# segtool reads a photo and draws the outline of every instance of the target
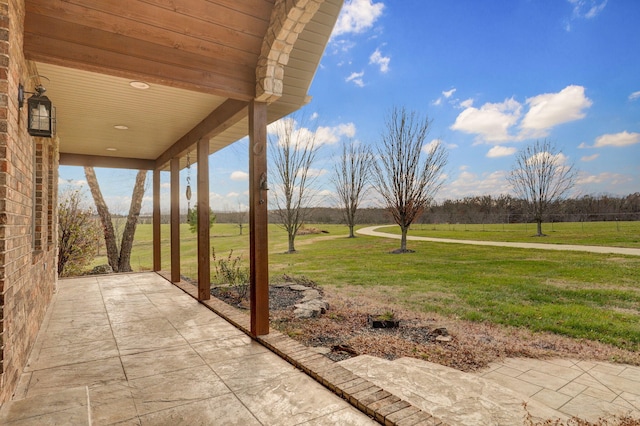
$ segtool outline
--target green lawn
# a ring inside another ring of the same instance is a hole
[[[273,278],[283,274],[305,276],[328,288],[347,294],[355,289],[369,289],[378,296],[416,311],[435,312],[457,318],[523,327],[536,331],[549,331],[573,337],[596,340],[631,350],[640,350],[640,257],[614,255],[503,248],[410,241],[409,246],[415,253],[399,255],[388,254],[400,244],[397,240],[360,236],[354,239],[346,238],[347,227],[334,225],[316,225],[330,233],[302,236],[296,239],[297,254],[286,254],[286,233],[272,224],[270,231],[270,268]],[[225,257],[231,249],[247,258],[248,235],[239,236],[237,226],[214,224],[212,242],[219,257]],[[137,270],[149,269],[151,265],[151,225],[138,226],[131,265]],[[195,277],[196,271],[195,237],[185,225],[182,234],[182,256],[181,267],[183,274]],[[168,226],[163,229],[163,269],[169,269],[168,252]],[[483,235],[495,235],[499,233],[485,231]],[[557,229],[558,240],[565,240]],[[586,244],[594,244],[590,236]],[[464,231],[455,231],[468,238]],[[607,240],[603,233],[599,240]],[[425,229],[422,234],[433,232]],[[95,263],[106,263],[104,259]]]
[[[518,242],[533,242],[537,243],[595,245],[636,248],[640,248],[640,222],[625,221],[611,222],[577,222],[543,223],[543,232],[547,237],[535,237],[536,225],[531,223],[523,224],[413,224],[408,235],[442,238],[495,241]],[[384,232],[400,234],[399,226],[389,226],[378,230]]]

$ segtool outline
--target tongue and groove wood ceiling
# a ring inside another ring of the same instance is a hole
[[[43,85],[57,110],[57,126],[61,152],[80,156],[117,157],[155,161],[205,119],[215,120],[216,110],[233,117],[210,138],[210,151],[214,152],[246,135],[247,127],[245,103],[255,97],[257,64],[275,0],[25,0],[24,57],[35,62]],[[285,68],[283,96],[268,107],[270,122],[290,113],[308,101],[307,93],[343,1],[326,0],[299,36]],[[129,84],[134,81],[143,81],[151,86],[146,90],[136,89]],[[126,126],[129,130],[118,130],[113,126]]]

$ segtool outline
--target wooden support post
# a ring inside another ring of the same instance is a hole
[[[179,192],[180,188],[179,179],[179,158],[175,157],[170,160],[170,171],[171,175],[170,180],[170,198],[171,202],[170,211],[170,236],[171,258],[171,282],[180,282],[180,207]]]
[[[210,211],[209,188],[209,166],[208,162],[209,150],[209,142],[208,138],[201,138],[197,144],[197,215],[197,224],[198,229],[197,238],[198,274],[198,300],[206,300],[210,299],[210,233],[209,223]]]
[[[160,177],[161,171],[158,169],[153,169],[153,208],[152,227],[153,255],[153,271],[161,271],[161,226],[160,197]]]
[[[250,208],[249,215],[250,237],[250,288],[251,334],[256,336],[269,334],[269,287],[268,246],[267,173],[267,107],[266,103],[251,101],[249,105],[249,189],[250,193],[249,200]]]

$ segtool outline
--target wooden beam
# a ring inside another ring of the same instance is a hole
[[[211,296],[210,287],[210,236],[209,219],[210,215],[209,186],[209,167],[208,163],[209,147],[208,139],[200,139],[197,144],[197,189],[198,195],[197,200],[197,215],[198,231],[197,235],[198,277],[198,300],[209,300]]]
[[[249,201],[250,207],[249,216],[250,238],[250,288],[251,334],[256,336],[269,334],[269,280],[268,257],[268,235],[267,196],[266,186],[267,166],[267,104],[253,101],[249,105]]]
[[[165,164],[175,157],[182,157],[195,144],[202,139],[209,139],[221,133],[242,119],[246,115],[247,102],[230,99],[221,105],[158,157],[155,164],[155,168],[163,168]]]
[[[115,168],[141,170],[154,170],[156,162],[152,160],[133,158],[128,158],[104,156],[87,155],[61,152],[59,162],[60,165],[73,166],[85,166],[111,168]]]
[[[160,195],[160,179],[161,171],[158,169],[153,169],[153,201],[152,224],[153,257],[153,271],[161,271],[161,226]]]
[[[170,216],[170,237],[171,259],[171,282],[180,282],[180,211],[179,192],[180,188],[179,179],[179,158],[171,158],[170,165],[170,171],[171,175],[170,182],[171,199]]]

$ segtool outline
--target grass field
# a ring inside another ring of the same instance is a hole
[[[347,227],[335,225],[316,225],[330,233],[300,236],[296,240],[297,254],[286,254],[286,233],[272,224],[270,231],[270,270],[274,278],[283,274],[308,277],[322,286],[345,294],[366,292],[374,297],[418,311],[439,313],[451,317],[528,328],[535,331],[548,331],[572,337],[599,341],[635,351],[640,350],[640,257],[599,254],[471,246],[426,242],[408,242],[415,253],[399,255],[388,254],[399,245],[398,241],[363,236],[353,239],[346,238]],[[214,224],[212,242],[219,257],[225,257],[232,250],[247,260],[248,235],[240,236],[234,225]],[[132,258],[132,267],[137,270],[148,270],[151,265],[151,225],[138,226]],[[185,225],[182,231],[182,254],[181,269],[184,275],[195,277],[196,270],[195,237]],[[594,240],[611,241],[618,237],[607,237],[606,233],[581,239],[557,229],[555,238],[564,242],[594,244]],[[468,232],[494,240],[502,233],[486,231],[437,231],[442,233],[455,232],[469,239]],[[163,227],[163,269],[169,269],[168,227]],[[633,236],[621,245],[633,247]],[[426,229],[420,232],[422,236],[436,231]],[[105,263],[104,258],[94,263]]]
[[[535,237],[536,225],[531,223],[517,224],[416,224],[411,227],[409,235],[442,238],[494,241],[523,242],[530,242],[554,244],[568,244],[591,245],[640,248],[640,222],[624,221],[611,221],[607,222],[573,222],[543,223],[543,232],[547,237]],[[388,226],[379,231],[399,234],[400,230],[398,226]]]

